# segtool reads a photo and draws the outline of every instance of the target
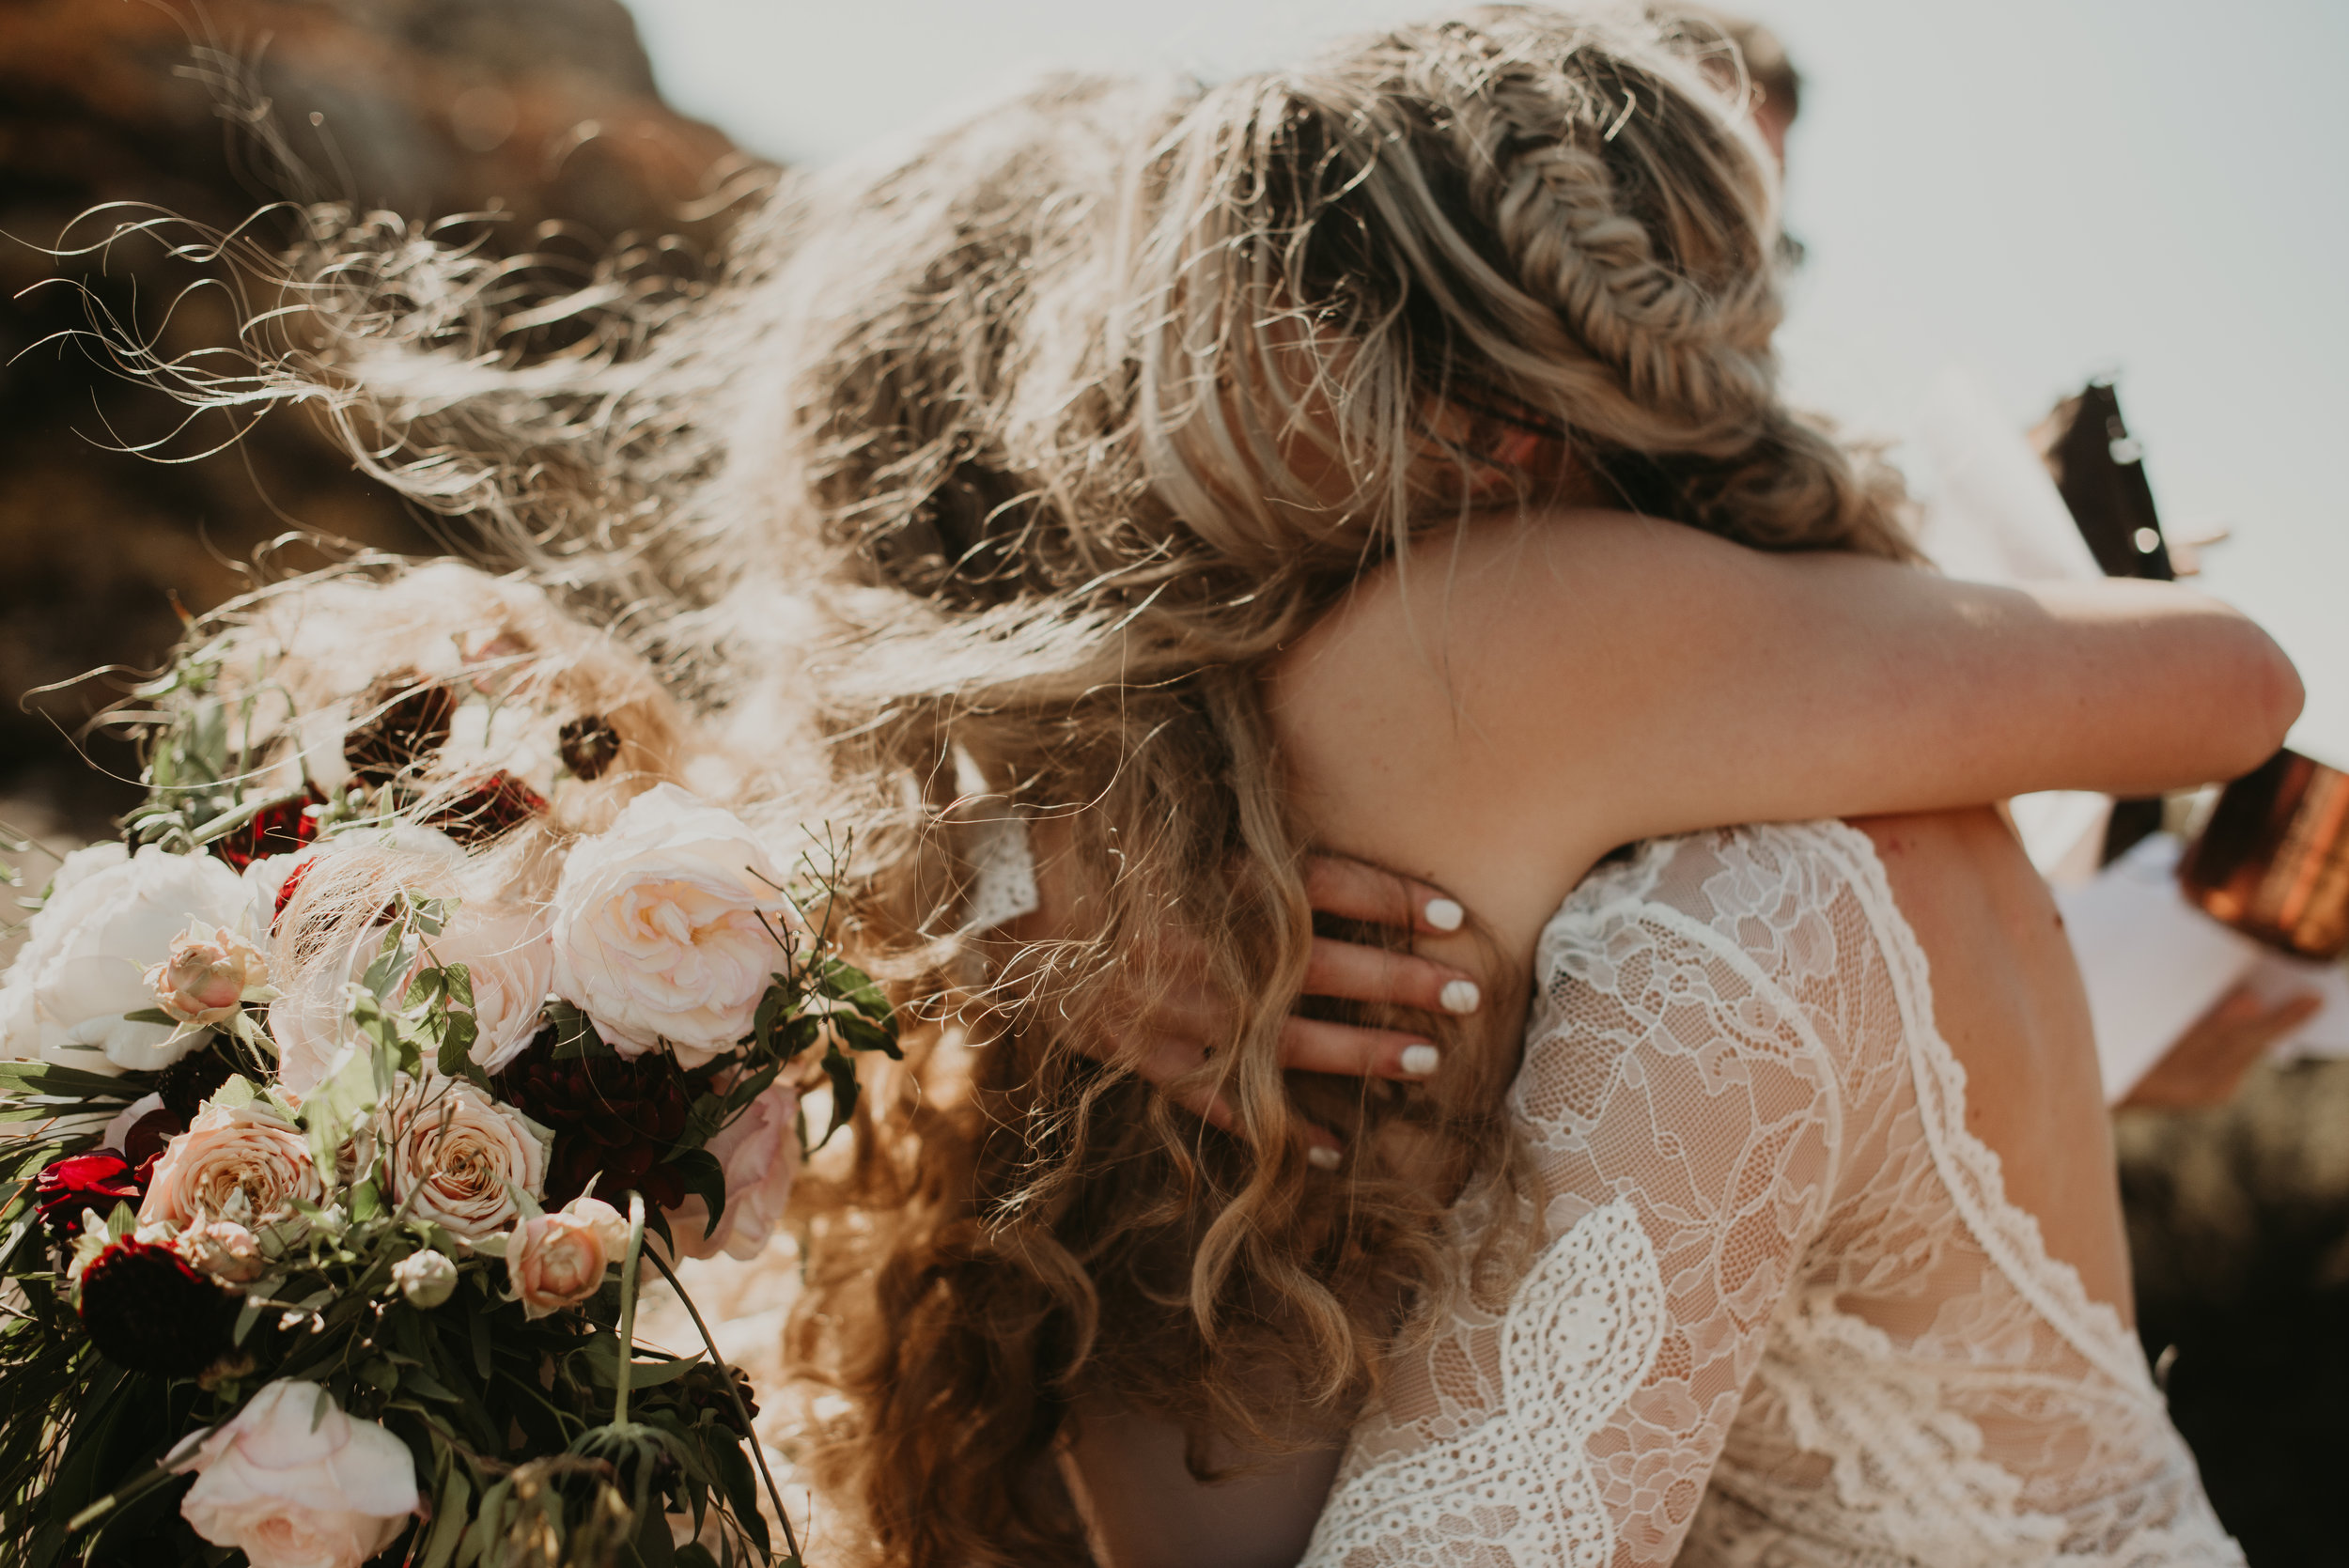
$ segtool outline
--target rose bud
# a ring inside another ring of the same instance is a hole
[[[240,1299],[199,1273],[170,1246],[123,1238],[104,1248],[80,1272],[77,1309],[94,1344],[109,1360],[132,1370],[170,1377],[194,1376],[227,1350]]]
[[[255,1234],[243,1225],[232,1221],[215,1219],[199,1224],[176,1237],[177,1250],[192,1265],[224,1284],[241,1285],[258,1279],[267,1269]]]
[[[107,1148],[86,1154],[62,1157],[42,1168],[36,1180],[36,1204],[42,1223],[54,1239],[66,1240],[79,1228],[84,1210],[93,1210],[104,1217],[117,1202],[138,1207],[144,1193],[134,1167],[122,1153]]]
[[[161,1011],[182,1023],[205,1026],[222,1023],[236,1013],[247,989],[266,984],[269,971],[267,958],[251,943],[231,931],[197,922],[174,939],[168,958],[148,970],[146,977]]]
[[[412,1254],[393,1266],[392,1278],[409,1304],[423,1310],[435,1309],[445,1303],[454,1292],[459,1277],[458,1265],[445,1255],[435,1250],[426,1249]]]
[[[628,1227],[610,1205],[592,1198],[580,1198],[560,1210],[521,1220],[507,1242],[508,1298],[521,1301],[528,1318],[541,1317],[588,1299],[601,1287],[609,1265],[619,1261]]]

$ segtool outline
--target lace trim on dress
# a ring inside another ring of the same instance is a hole
[[[1620,1201],[1587,1214],[1548,1248],[1512,1296],[1501,1333],[1501,1399],[1488,1419],[1453,1436],[1357,1471],[1324,1513],[1315,1539],[1378,1544],[1347,1553],[1346,1568],[1418,1568],[1455,1561],[1462,1546],[1507,1554],[1490,1560],[1602,1568],[1613,1559],[1615,1537],[1592,1474],[1587,1441],[1649,1375],[1661,1340],[1663,1291],[1655,1252],[1629,1203]]]
[[[2007,1200],[1999,1157],[1965,1126],[1967,1071],[1937,1029],[1928,958],[1892,897],[1887,874],[1870,838],[1837,820],[1812,825],[1849,863],[1850,873],[1871,894],[1863,900],[1886,953],[1917,1067],[1915,1080],[1927,1141],[1955,1204],[1976,1239],[2016,1289],[2079,1354],[2121,1386],[2155,1393],[2142,1353],[2111,1305],[2091,1297],[2076,1266],[2048,1253],[2037,1217]]]

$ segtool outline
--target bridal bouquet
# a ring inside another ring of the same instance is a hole
[[[814,1116],[840,1124],[857,1090],[852,1052],[895,1049],[886,1000],[827,939],[832,858],[815,850],[782,864],[764,835],[708,796],[737,785],[641,662],[520,585],[451,566],[375,579],[355,575],[267,595],[143,694],[149,796],[117,842],[70,854],[42,895],[0,996],[0,1563],[294,1567],[797,1563],[796,1543],[770,1545],[747,1382],[716,1354],[651,1351],[632,1336],[642,1271],[723,1250],[749,1256],[777,1221]]]

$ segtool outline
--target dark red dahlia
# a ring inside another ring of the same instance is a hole
[[[660,1052],[633,1059],[590,1054],[557,1061],[554,1054],[555,1031],[549,1027],[497,1080],[498,1094],[555,1133],[545,1184],[549,1208],[569,1202],[596,1177],[598,1193],[612,1198],[633,1188],[661,1207],[675,1207],[688,1196],[682,1179],[663,1157],[687,1129],[692,1095],[673,1058]]]
[[[194,1376],[229,1349],[241,1299],[196,1271],[170,1247],[124,1238],[112,1243],[85,1267],[79,1283],[79,1312],[99,1352],[120,1366],[163,1376]]]
[[[362,721],[345,735],[344,756],[357,779],[370,785],[380,785],[418,769],[421,763],[448,741],[457,700],[445,686],[420,683],[414,672],[404,672],[378,681],[357,703]]]
[[[621,737],[610,722],[599,715],[584,715],[565,722],[559,733],[559,754],[567,769],[578,779],[591,782],[602,775],[621,750]]]
[[[169,1132],[183,1131],[214,1091],[222,1087],[237,1069],[215,1048],[198,1048],[164,1068],[155,1080],[155,1091],[179,1125]],[[143,1128],[152,1117],[138,1124]]]
[[[428,819],[428,824],[470,847],[488,842],[546,812],[549,803],[533,789],[504,770],[477,784]]]
[[[314,790],[303,799],[287,800],[261,810],[246,824],[212,843],[211,849],[233,868],[241,871],[257,859],[300,851],[318,837],[319,819],[304,809],[323,800]]]
[[[114,1149],[102,1149],[54,1160],[39,1172],[35,1185],[35,1203],[41,1221],[52,1236],[61,1241],[78,1231],[86,1208],[106,1217],[117,1203],[126,1203],[135,1209],[144,1198],[144,1180],[139,1162]]]

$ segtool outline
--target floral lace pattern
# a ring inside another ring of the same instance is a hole
[[[1509,1280],[1467,1279],[1438,1302],[1360,1422],[1306,1560],[1324,1568],[1577,1565],[2222,1564],[2243,1560],[2212,1512],[2131,1335],[2044,1247],[2034,1217],[2006,1201],[1998,1157],[1965,1127],[1965,1071],[1936,1030],[1926,961],[1863,834],[1828,823],[1748,829],[1657,842],[1586,878],[1545,931],[1535,962],[1542,983],[1509,1108],[1532,1167],[1525,1198],[1543,1244],[1530,1267]],[[1455,1211],[1462,1248],[1471,1247],[1511,1199],[1488,1183]]]

